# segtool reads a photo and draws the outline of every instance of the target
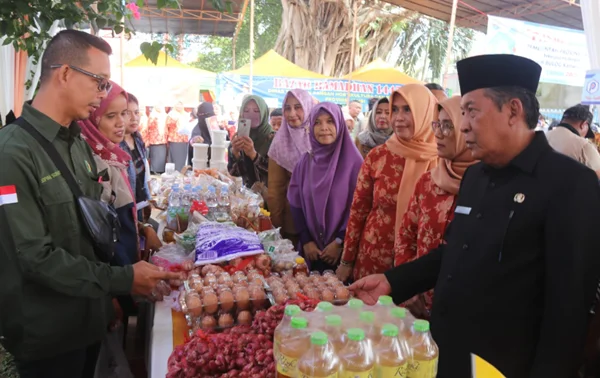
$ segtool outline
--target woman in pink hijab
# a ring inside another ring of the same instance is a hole
[[[297,244],[298,238],[287,197],[288,188],[293,170],[304,154],[311,150],[309,131],[309,115],[314,105],[314,99],[307,91],[300,89],[293,89],[286,94],[283,103],[283,119],[281,127],[276,134],[269,150],[268,185],[268,203],[272,222],[275,227],[281,227],[281,232],[284,237]]]

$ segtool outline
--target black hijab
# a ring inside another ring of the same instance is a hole
[[[196,136],[200,136],[204,139],[203,143],[211,145],[212,141],[210,131],[206,122],[206,119],[211,117],[215,115],[214,111],[213,104],[208,102],[203,102],[205,103],[200,104],[197,110],[197,114],[198,122],[192,131],[191,139]]]

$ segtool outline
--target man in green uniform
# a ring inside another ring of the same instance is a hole
[[[58,170],[36,140],[17,124],[11,124],[0,130],[0,342],[15,358],[21,377],[68,378],[92,377],[101,339],[105,334],[112,316],[111,296],[131,294],[150,297],[159,280],[180,278],[178,274],[163,272],[153,265],[143,262],[124,267],[116,267],[100,262],[96,257],[85,227],[78,213],[72,192]],[[69,30],[58,33],[49,43],[43,57],[40,91],[31,104],[24,104],[22,117],[55,146],[87,197],[100,199],[101,188],[90,148],[81,138],[77,120],[86,119],[110,90],[110,46],[101,39],[83,32]]]

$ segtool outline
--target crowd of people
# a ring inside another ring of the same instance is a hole
[[[470,353],[478,354],[509,377],[575,377],[580,364],[587,362],[588,375],[595,367],[582,354],[587,339],[587,357],[594,356],[600,330],[594,317],[600,267],[594,224],[600,224],[600,153],[585,137],[593,124],[590,110],[580,105],[570,108],[551,132],[538,131],[539,105],[535,95],[542,67],[530,60],[512,55],[491,55],[468,58],[457,63],[462,96],[447,97],[440,85],[403,85],[388,98],[371,99],[368,112],[361,117],[362,103],[353,100],[347,108],[330,102],[319,102],[302,88],[287,92],[281,109],[270,110],[262,97],[248,94],[242,99],[237,120],[224,115],[221,106],[206,102],[189,114],[180,102],[167,113],[164,106],[155,105],[148,116],[134,95],[110,80],[109,47],[102,39],[70,29],[54,36],[42,58],[41,88],[32,102],[25,104],[21,118],[0,130],[0,194],[16,193],[0,201],[0,342],[14,355],[21,377],[92,377],[101,340],[116,321],[136,312],[139,297],[152,301],[159,281],[179,278],[178,273],[164,272],[144,261],[161,244],[139,204],[149,199],[148,175],[163,172],[167,160],[180,169],[191,160],[193,142],[211,144],[211,129],[228,130],[228,172],[264,195],[273,225],[296,245],[313,270],[333,270],[357,297],[372,305],[380,295],[390,295],[420,318],[431,319],[433,336],[440,348],[439,377],[470,377]],[[81,198],[100,200],[113,206],[119,221],[119,240],[109,263],[102,262],[87,226]],[[84,193],[78,197],[59,176],[69,174],[57,169],[24,124],[29,124],[56,149]],[[248,136],[237,135],[236,127],[241,119],[251,122]]]

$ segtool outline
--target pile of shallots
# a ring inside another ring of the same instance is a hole
[[[183,378],[204,377],[208,378],[253,377],[275,378],[275,364],[273,354],[273,334],[275,329],[282,320],[285,306],[281,305],[275,305],[266,311],[262,311],[257,313],[251,326],[236,326],[219,333],[206,332],[201,330],[196,332],[186,344],[176,347],[168,361],[168,371],[167,378]],[[312,311],[318,302],[308,299],[289,301],[287,304],[295,304],[305,311]]]

